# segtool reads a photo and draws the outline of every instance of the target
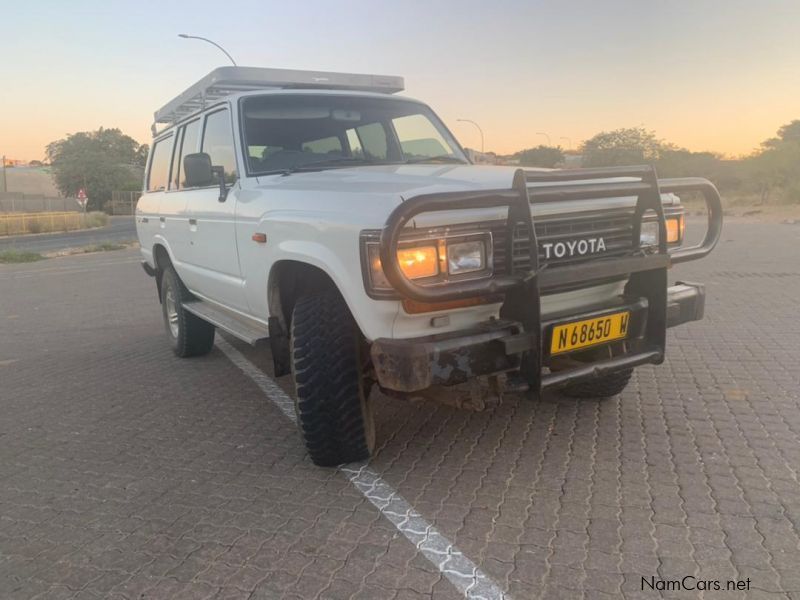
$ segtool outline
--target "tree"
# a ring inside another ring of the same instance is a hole
[[[672,147],[657,139],[654,133],[643,128],[623,128],[608,132],[601,132],[585,142],[582,147],[583,165],[589,167],[615,166],[632,165],[657,162],[664,151]]]
[[[744,162],[750,178],[756,187],[762,202],[767,202],[775,191],[779,192],[786,200],[796,202],[800,200],[800,120],[795,120],[779,128],[777,137],[769,139],[762,143],[762,150],[747,158]]]
[[[711,177],[718,172],[721,160],[720,156],[711,152],[693,152],[682,148],[664,147],[660,152],[656,165],[658,176],[663,177],[679,177],[698,176]]]
[[[47,157],[52,167],[56,185],[62,194],[69,196],[75,196],[80,188],[84,188],[89,199],[89,209],[100,209],[106,201],[110,201],[112,190],[129,189],[133,186],[141,187],[142,175],[147,148],[117,129],[107,129],[101,128],[93,132],[81,132],[69,135],[64,139],[51,142],[46,149]]]
[[[536,147],[520,151],[517,155],[522,166],[528,166],[548,168],[553,168],[564,161],[564,152],[560,147],[556,147],[541,145]]]
[[[800,120],[793,120],[793,121],[779,128],[777,137],[768,139],[762,143],[762,147],[766,149],[779,147],[783,142],[796,143],[800,143]]]

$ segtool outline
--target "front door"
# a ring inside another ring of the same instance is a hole
[[[201,296],[230,308],[244,312],[248,310],[238,255],[235,224],[235,213],[238,194],[237,172],[230,112],[226,107],[205,115],[199,151],[209,154],[213,165],[223,167],[229,192],[221,202],[219,184],[207,187],[190,189],[181,193],[186,196],[187,227],[189,246],[185,282],[190,289]]]

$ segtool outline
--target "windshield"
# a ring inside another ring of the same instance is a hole
[[[242,110],[245,142],[249,172],[254,175],[295,170],[333,168],[356,165],[395,164],[433,162],[468,162],[456,142],[431,110],[420,103],[392,98],[299,94],[276,94],[244,98]]]

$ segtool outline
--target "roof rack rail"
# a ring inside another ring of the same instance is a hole
[[[358,74],[251,67],[239,67],[227,66],[217,68],[154,113],[153,135],[156,135],[156,124],[173,124],[216,101],[238,92],[266,89],[332,89],[377,92],[391,94],[404,90],[404,81],[402,77],[365,74]]]

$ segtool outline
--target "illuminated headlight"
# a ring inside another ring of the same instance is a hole
[[[402,272],[409,280],[416,280],[425,285],[445,284],[449,281],[481,277],[491,275],[491,237],[489,233],[471,233],[454,236],[431,237],[420,240],[402,241],[397,251],[397,261]],[[379,244],[375,238],[368,239],[369,234],[365,231],[362,235],[362,242],[365,246],[364,253],[367,281],[370,289],[381,292],[391,291],[392,287],[385,274],[380,257]]]
[[[640,247],[653,247],[658,245],[659,239],[659,225],[658,221],[650,221],[646,222],[642,222],[640,232]]]
[[[667,245],[671,247],[679,246],[683,241],[685,229],[685,222],[683,208],[677,210],[665,211],[666,239]],[[658,245],[659,241],[659,224],[655,217],[645,218],[641,224],[640,237],[640,247],[654,247]]]
[[[483,240],[460,242],[447,245],[447,256],[448,272],[453,275],[482,271],[486,269],[486,247]]]

